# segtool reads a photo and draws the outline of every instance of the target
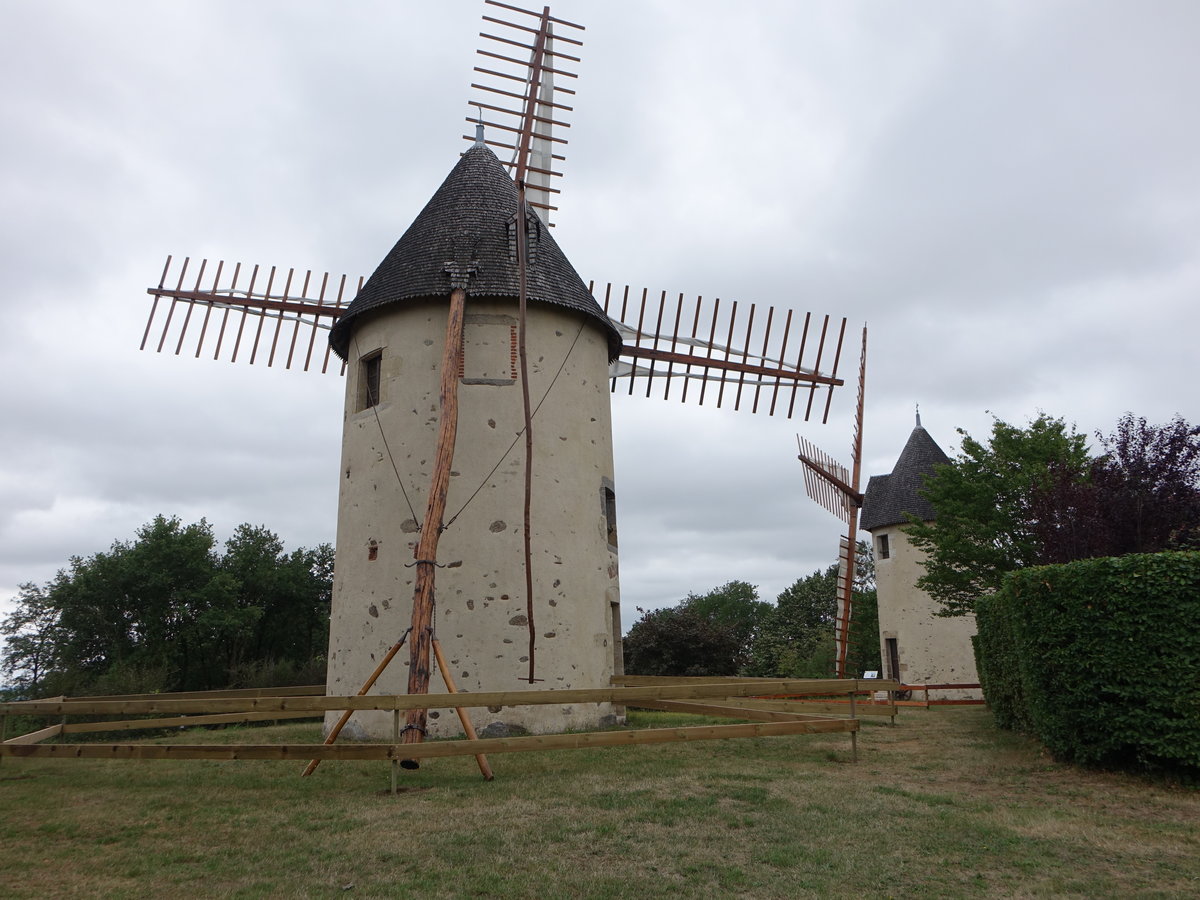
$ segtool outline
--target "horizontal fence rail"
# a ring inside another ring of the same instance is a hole
[[[0,704],[0,715],[111,715],[116,714],[266,712],[270,711],[395,710],[499,706],[548,705],[560,703],[613,703],[631,705],[640,700],[794,694],[838,695],[877,690],[886,683],[849,679],[734,680],[717,684],[711,679],[698,679],[694,682],[591,689],[433,693],[417,695],[306,696],[194,699],[152,699],[95,701],[88,699],[70,700],[24,701]]]
[[[817,686],[831,684],[826,680],[809,680],[814,689],[783,692],[774,690],[771,686],[778,683],[770,679],[729,677],[723,683],[757,686],[759,690],[738,700],[710,700],[710,706],[736,708],[743,713],[748,709],[767,710],[786,713],[844,717],[873,716],[889,717],[894,725],[898,710],[894,692],[905,688],[898,681],[883,679],[843,679],[832,682],[841,686],[836,690],[825,690]],[[634,687],[705,684],[713,681],[712,677],[637,676],[621,675],[610,678],[613,684]],[[641,708],[665,709],[649,701],[636,701],[629,704]],[[886,701],[873,699],[880,692],[886,693]]]
[[[133,744],[120,745],[88,744],[20,745],[8,743],[0,745],[0,756],[48,758],[111,759],[295,760],[391,760],[463,756],[515,752],[595,748],[671,742],[858,731],[857,720],[820,720],[633,730],[431,742],[416,744],[181,745]]]
[[[546,750],[610,747],[669,742],[801,734],[848,733],[857,760],[858,714],[894,714],[894,705],[879,705],[879,713],[867,713],[871,706],[857,695],[899,686],[891,681],[844,679],[655,678],[624,676],[612,679],[613,686],[593,689],[469,692],[418,695],[322,696],[322,686],[164,695],[152,694],[77,698],[63,697],[0,704],[0,722],[10,716],[63,718],[60,723],[0,742],[0,757],[65,759],[356,760],[398,760]],[[50,739],[70,734],[228,724],[319,717],[330,711],[367,710],[398,711],[417,708],[490,707],[558,704],[562,703],[605,703],[746,720],[750,723],[625,730],[484,739],[461,739],[412,744],[383,743],[311,744],[245,744],[43,743]],[[67,723],[67,716],[155,715],[159,717]]]

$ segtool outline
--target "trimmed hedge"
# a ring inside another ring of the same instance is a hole
[[[981,684],[999,726],[1031,732],[1058,758],[1088,764],[1131,769],[1183,769],[1200,774],[1200,552],[1173,552],[1088,560],[1011,572],[1000,592],[977,604],[978,639],[976,645]]]
[[[997,724],[1002,728],[1029,733],[1033,732],[1021,680],[1017,648],[1007,605],[993,597],[986,597],[976,603],[977,634],[972,637],[980,685]]]

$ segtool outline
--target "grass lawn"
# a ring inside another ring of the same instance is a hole
[[[295,762],[4,760],[0,767],[0,894],[6,897],[638,897],[953,897],[957,896],[1192,897],[1200,895],[1200,790],[1056,765],[1032,743],[994,728],[985,709],[904,710],[896,727],[866,721],[860,736],[860,763],[850,761],[848,735],[838,734],[492,756],[496,781],[483,783],[471,757],[426,761],[418,772],[402,772],[400,794],[388,794],[390,764],[325,762],[311,778],[301,779]],[[180,742],[316,742],[319,725],[306,723],[263,729],[227,729],[171,738]],[[697,718],[635,712],[639,726],[700,722]]]

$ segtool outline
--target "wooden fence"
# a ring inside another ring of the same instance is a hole
[[[859,717],[873,706],[856,698],[865,692],[896,687],[895,683],[857,680],[767,679],[653,679],[622,678],[638,684],[597,689],[322,697],[323,687],[217,692],[182,695],[144,695],[36,700],[0,704],[0,723],[12,716],[61,717],[58,724],[10,738],[0,724],[0,757],[138,759],[403,760],[455,756],[797,734],[848,733],[856,760]],[[729,717],[750,723],[625,730],[420,743],[272,744],[170,744],[44,743],[52,738],[74,733],[255,722],[318,717],[331,710],[388,710],[397,715],[406,709],[537,705],[566,703],[608,703]],[[71,716],[110,717],[105,721],[68,723]],[[808,702],[785,698],[823,698]],[[156,718],[129,719],[133,715]]]
[[[924,683],[922,684],[900,684],[897,690],[908,695],[908,699],[898,701],[899,705],[910,707],[918,707],[927,709],[937,706],[983,705],[985,701],[982,696],[971,698],[958,697],[950,698],[934,696],[931,692],[940,692],[953,691],[958,692],[981,690],[980,683]]]
[[[678,706],[670,707],[663,704],[673,701],[636,702],[629,704],[643,708],[667,709],[673,708],[679,711],[693,711],[710,715],[720,715],[710,707],[731,706],[744,710],[748,709],[855,718],[863,716],[886,716],[894,724],[898,706],[893,691],[901,688],[895,681],[863,680],[840,680],[841,685],[854,681],[859,686],[857,690],[840,689],[822,693],[814,693],[810,691],[791,693],[773,693],[736,700],[709,700],[709,709],[702,710],[696,709],[685,710]],[[675,677],[622,675],[611,678],[613,684],[625,686],[639,686],[712,683],[714,679],[702,677]],[[762,685],[773,680],[760,678],[722,678],[721,683],[755,684]],[[874,699],[881,692],[884,699]]]

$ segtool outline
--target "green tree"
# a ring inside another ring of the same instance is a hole
[[[1192,426],[1178,416],[1163,426],[1153,426],[1127,412],[1118,422],[1116,431],[1108,436],[1097,434],[1103,453],[1092,462],[1087,479],[1055,478],[1040,494],[1033,515],[1045,549],[1043,563],[1064,563],[1081,559],[1200,547],[1200,427]]]
[[[238,682],[262,684],[265,672],[281,666],[280,678],[288,671],[287,663],[302,664],[318,659],[323,662],[328,633],[334,549],[323,543],[314,550],[301,549],[288,554],[277,536],[263,526],[244,525],[239,526],[227,543],[219,565],[220,573],[228,578],[233,588],[227,606],[212,615],[218,628],[226,672],[237,673]],[[310,674],[305,678],[324,677]]]
[[[878,671],[882,669],[879,633],[877,590],[873,586],[866,590],[855,593],[853,601],[850,632],[850,643],[848,647],[845,672],[849,676],[860,676],[867,671]]]
[[[926,480],[923,494],[933,505],[938,518],[933,523],[911,522],[907,532],[913,544],[926,553],[925,572],[917,584],[942,605],[941,615],[963,615],[972,611],[976,598],[997,591],[1006,572],[1043,562],[1046,542],[1038,524],[1039,497],[1053,484],[1086,480],[1090,462],[1085,438],[1061,420],[1042,413],[1024,429],[995,418],[989,443],[981,443],[962,430],[962,451],[952,463],[936,467],[935,474]]]
[[[0,666],[0,672],[6,676],[8,686],[22,696],[37,696],[47,672],[53,671],[56,663],[57,613],[51,603],[46,590],[32,583],[20,585],[15,610],[0,623],[0,635],[4,636],[4,654]]]
[[[709,621],[732,630],[744,652],[748,651],[761,624],[772,609],[771,603],[760,600],[757,587],[744,581],[733,580],[702,595],[690,594],[681,604]]]
[[[835,621],[838,607],[837,592],[837,564],[799,579],[779,594],[774,605],[764,619],[751,651],[747,674],[762,677],[830,677],[836,669]],[[873,558],[866,542],[858,542],[850,631],[851,643],[847,656],[847,672],[857,672],[879,668],[877,605],[875,595]]]
[[[138,530],[135,541],[116,541],[109,550],[87,558],[72,557],[68,571],[60,572],[50,590],[51,601],[59,613],[59,659],[67,677],[66,691],[88,690],[172,690],[208,688],[211,650],[200,614],[219,599],[215,596],[223,586],[214,582],[216,560],[211,526],[205,522],[184,526],[178,519],[159,516]]]
[[[684,604],[648,611],[639,608],[642,617],[633,624],[623,641],[625,669],[629,674],[664,676],[729,676],[738,674],[743,660],[744,644],[734,628],[711,619]]]
[[[208,522],[184,525],[178,519],[159,516],[139,530],[134,541],[115,541],[109,550],[86,558],[76,557],[45,587],[23,586],[14,614],[0,624],[6,638],[3,668],[24,692],[45,691],[68,694],[214,689],[239,681],[281,679],[294,684],[297,674],[307,681],[322,678],[332,576],[332,550],[328,545],[286,553],[279,539],[264,527],[239,526],[220,555]]]
[[[831,674],[834,661],[834,624],[837,608],[837,564],[799,579],[779,594],[775,605],[765,620],[752,648],[748,674],[761,677],[826,677]]]
[[[689,594],[678,606],[649,611],[638,609],[642,616],[630,629],[623,642],[626,671],[632,674],[682,676],[725,676],[738,674],[747,662],[750,650],[761,623],[772,607],[759,599],[757,587],[743,581],[731,581],[702,594]]]

